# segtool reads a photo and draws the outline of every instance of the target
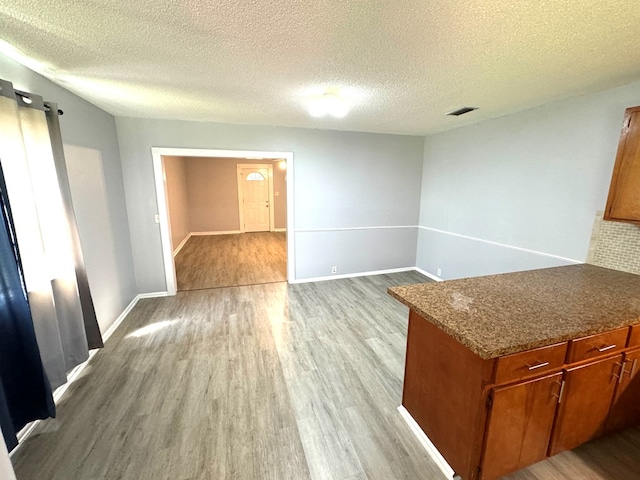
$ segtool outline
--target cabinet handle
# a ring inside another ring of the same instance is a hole
[[[603,352],[616,348],[617,345],[615,344],[611,344],[613,345],[604,345],[600,347],[596,347],[599,352]]]
[[[620,374],[618,378],[618,383],[621,384],[625,373],[629,373],[627,372],[626,371],[626,365],[627,361],[625,360],[620,364],[616,363],[616,365],[620,365],[621,369],[620,370]]]
[[[552,396],[558,398],[557,403],[560,404],[562,400],[564,389],[565,384],[565,380],[563,380],[559,383],[560,387],[558,394],[552,394]],[[555,383],[558,384],[558,382]]]
[[[530,371],[550,365],[549,364],[548,360],[547,362],[538,362],[532,365],[528,364],[527,365],[529,371]]]

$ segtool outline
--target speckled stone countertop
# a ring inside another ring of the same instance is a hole
[[[392,287],[388,289],[388,293],[456,339],[484,359],[488,359],[635,324],[640,324],[640,276],[585,264],[567,266],[447,281]]]

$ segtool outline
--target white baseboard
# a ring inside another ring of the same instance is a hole
[[[315,282],[358,277],[376,275],[396,273],[411,271],[415,271],[415,267],[404,267],[400,268],[382,270],[372,271],[352,273],[348,274],[336,274],[327,276],[306,278],[302,279],[296,279],[290,282],[291,284]]]
[[[128,305],[123,311],[116,319],[107,329],[102,336],[102,337],[105,344],[115,331],[130,312],[135,306],[139,300],[139,296],[135,296]]]
[[[443,281],[443,279],[422,269],[418,267],[415,267],[414,270],[419,273],[437,282],[439,282]]]
[[[397,273],[411,271],[415,271],[437,282],[441,282],[444,280],[418,267],[403,267],[399,268],[382,270],[362,272],[347,274],[338,274],[327,276],[306,278],[302,279],[296,279],[289,282],[290,284],[305,283],[351,278],[374,275]]]
[[[165,297],[169,296],[167,291],[161,291],[159,292],[151,292],[140,294],[137,295],[136,300],[150,298],[158,298]]]
[[[423,431],[407,410],[402,405],[397,408],[400,414],[429,455],[443,473],[446,478],[450,479],[454,479],[455,475],[454,471]]]
[[[217,235],[221,235],[238,234],[243,233],[239,230],[233,230],[231,231],[210,231],[192,232],[191,231],[190,236],[200,236]]]
[[[191,237],[194,234],[190,233],[180,242],[180,243],[176,248],[173,253],[174,258],[180,251]]]
[[[141,299],[145,298],[149,298],[164,297],[168,295],[167,292],[153,292],[149,293],[140,294],[136,295],[129,304],[104,333],[102,336],[104,342],[106,343],[107,341],[138,302]]]
[[[168,296],[167,292],[153,292],[136,295],[123,311],[102,335],[103,340],[105,344],[121,324],[140,299],[163,297]],[[56,389],[53,393],[54,403],[58,404],[70,386],[79,376],[82,372],[89,364],[93,358],[101,349],[94,349],[89,352],[89,358],[84,362],[78,365],[67,374],[67,382]],[[37,420],[28,424],[17,433],[18,445],[10,454],[11,457],[20,447],[23,441],[29,437],[35,428],[42,420]]]

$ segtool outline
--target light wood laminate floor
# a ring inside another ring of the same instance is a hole
[[[416,272],[294,285],[283,283],[183,292],[174,297],[141,300],[63,398],[58,408],[58,418],[41,423],[13,457],[18,480],[121,480],[289,479],[293,480],[444,479],[396,411],[401,399],[407,318],[407,309],[385,293],[387,286],[424,281]],[[584,445],[508,477],[512,480],[631,480],[640,478],[640,429],[630,429],[621,434]]]
[[[257,232],[225,235],[199,235],[191,237],[174,259],[176,272],[178,290],[182,291],[277,282],[286,281],[286,232]]]

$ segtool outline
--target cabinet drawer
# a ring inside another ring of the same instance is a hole
[[[495,377],[495,383],[497,384],[529,377],[560,368],[564,363],[567,347],[567,342],[556,344],[501,357],[497,359]]]
[[[629,332],[629,328],[625,327],[619,329],[585,337],[571,341],[569,345],[569,350],[567,358],[567,363],[571,363],[578,362],[592,358],[606,355],[624,349],[626,345]]]
[[[631,327],[629,339],[628,344],[629,347],[633,347],[640,346],[640,325],[635,325]]]

